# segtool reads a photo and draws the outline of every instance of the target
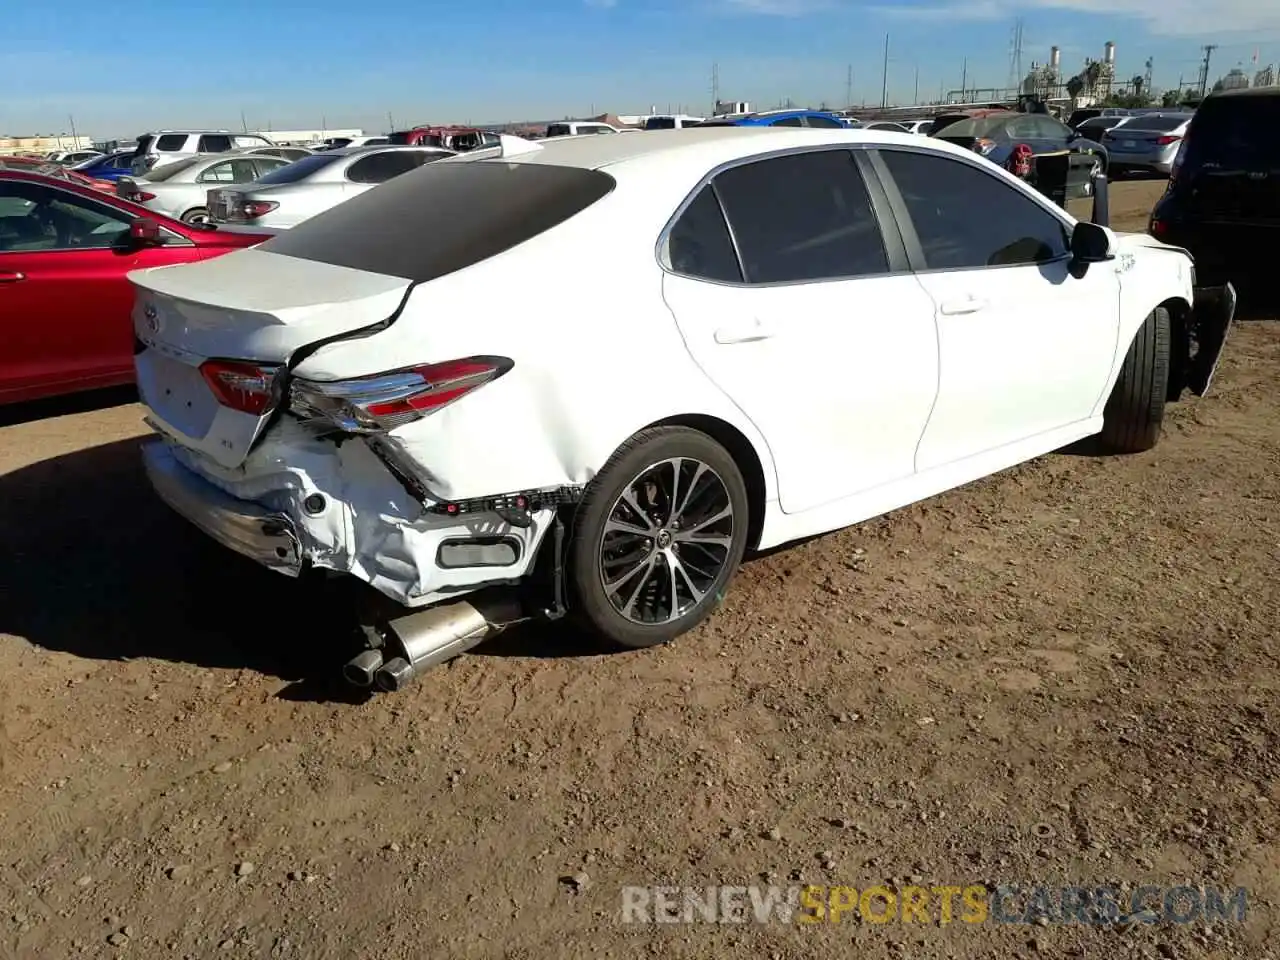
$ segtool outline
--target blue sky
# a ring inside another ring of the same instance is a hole
[[[472,2],[311,0],[136,0],[120,5],[61,0],[6,5],[0,67],[6,86],[0,105],[0,134],[66,133],[73,115],[78,132],[109,138],[166,126],[240,127],[242,111],[249,129],[353,126],[381,132],[390,112],[396,123],[541,119],[599,112],[635,113],[681,107],[700,114],[709,109],[712,62],[718,63],[721,96],[771,107],[788,97],[800,104],[843,101],[849,64],[854,69],[854,100],[879,104],[884,37],[890,35],[889,98],[901,102],[914,96],[918,71],[921,97],[959,86],[966,57],[971,85],[1005,84],[1013,22],[1021,14],[1024,25],[1024,66],[1047,59],[1050,44],[1062,47],[1063,69],[1076,70],[1087,56],[1100,57],[1105,40],[1117,42],[1119,74],[1132,77],[1151,56],[1160,87],[1196,77],[1201,44],[1217,43],[1212,73],[1236,66],[1280,61],[1280,0],[614,0],[476,0]]]

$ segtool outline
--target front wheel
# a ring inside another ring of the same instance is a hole
[[[666,643],[697,626],[716,608],[743,555],[748,532],[749,504],[743,476],[731,455],[708,435],[686,427],[663,427],[642,431],[621,447],[593,480],[577,509],[569,554],[570,610],[582,626],[625,648],[641,648]]]
[[[1159,307],[1148,315],[1132,341],[1115,385],[1104,410],[1104,424],[1100,438],[1107,451],[1113,453],[1135,453],[1154,448],[1160,436],[1169,384],[1172,337],[1171,319],[1167,308]]]

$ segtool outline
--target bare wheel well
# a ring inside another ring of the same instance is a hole
[[[746,545],[748,551],[754,551],[759,541],[763,526],[766,488],[763,468],[751,443],[738,429],[725,421],[708,415],[688,414],[669,418],[648,425],[646,429],[665,426],[682,426],[697,430],[709,436],[726,449],[733,458],[743,476],[748,496],[750,510],[748,536]]]
[[[1182,298],[1172,298],[1160,304],[1156,309],[1162,307],[1169,312],[1171,324],[1171,345],[1170,372],[1166,397],[1167,402],[1175,402],[1181,397],[1186,385],[1190,364],[1190,332],[1191,306]]]

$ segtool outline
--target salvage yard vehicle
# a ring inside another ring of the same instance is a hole
[[[146,178],[123,177],[115,183],[118,196],[156,212],[191,223],[202,223],[209,220],[207,201],[209,191],[219,185],[249,184],[274,171],[289,165],[290,161],[279,157],[252,152],[198,155],[153,169]]]
[[[26,401],[65,393],[130,383],[134,377],[132,325],[130,319],[134,290],[125,276],[132,269],[199,261],[260,241],[264,237],[243,232],[200,230],[81,185],[68,171],[52,176],[4,168],[0,163],[0,356],[0,403]]]
[[[384,145],[369,147],[348,147],[319,152],[262,176],[254,182],[240,186],[216,187],[208,190],[204,205],[211,221],[274,229],[289,228],[348,199],[430,162],[456,155],[445,148]]]
[[[720,602],[744,554],[854,524],[1093,436],[1117,454],[1155,446],[1167,402],[1207,391],[1234,308],[1234,295],[1198,296],[1189,255],[1144,235],[1118,235],[1095,222],[1080,222],[1009,173],[947,142],[877,131],[723,128],[503,143],[496,156],[460,155],[403,175],[252,249],[203,265],[135,272],[139,388],[158,436],[145,445],[144,464],[161,499],[222,544],[288,576],[321,570],[363,579],[388,606],[369,614],[367,645],[346,667],[349,680],[389,690],[522,618],[563,616],[625,648],[662,644],[697,626]],[[494,294],[553,286],[578,294],[537,311]]]
[[[1263,87],[1215,93],[1206,98],[1189,127],[1173,164],[1168,189],[1152,210],[1148,231],[1162,241],[1188,248],[1196,259],[1199,274],[1212,283],[1258,284],[1272,290],[1277,288],[1277,252],[1280,242],[1280,87]]]
[[[1102,142],[1108,151],[1111,159],[1110,175],[1114,177],[1127,172],[1142,172],[1168,175],[1193,115],[1185,112],[1170,114],[1150,114],[1126,119],[1123,123],[1103,133]]]
[[[233,150],[276,146],[268,138],[255,134],[234,134],[226,130],[161,130],[138,136],[131,165],[131,173],[135,176],[144,176],[155,167],[202,154],[229,152]]]

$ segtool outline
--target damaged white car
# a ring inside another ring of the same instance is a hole
[[[694,627],[718,605],[744,554],[856,523],[1097,434],[1111,451],[1142,451],[1157,442],[1165,403],[1208,388],[1234,309],[1233,291],[1198,297],[1189,255],[1144,236],[1118,236],[1096,222],[1078,222],[1012,175],[957,147],[908,135],[854,130],[714,128],[530,143],[505,139],[499,156],[474,154],[424,165],[250,249],[203,263],[134,273],[138,384],[158,437],[144,449],[150,479],[165,502],[225,545],[287,575],[326,570],[367,581],[390,605],[347,670],[352,681],[389,690],[521,618],[567,615],[627,648],[663,643]]]

